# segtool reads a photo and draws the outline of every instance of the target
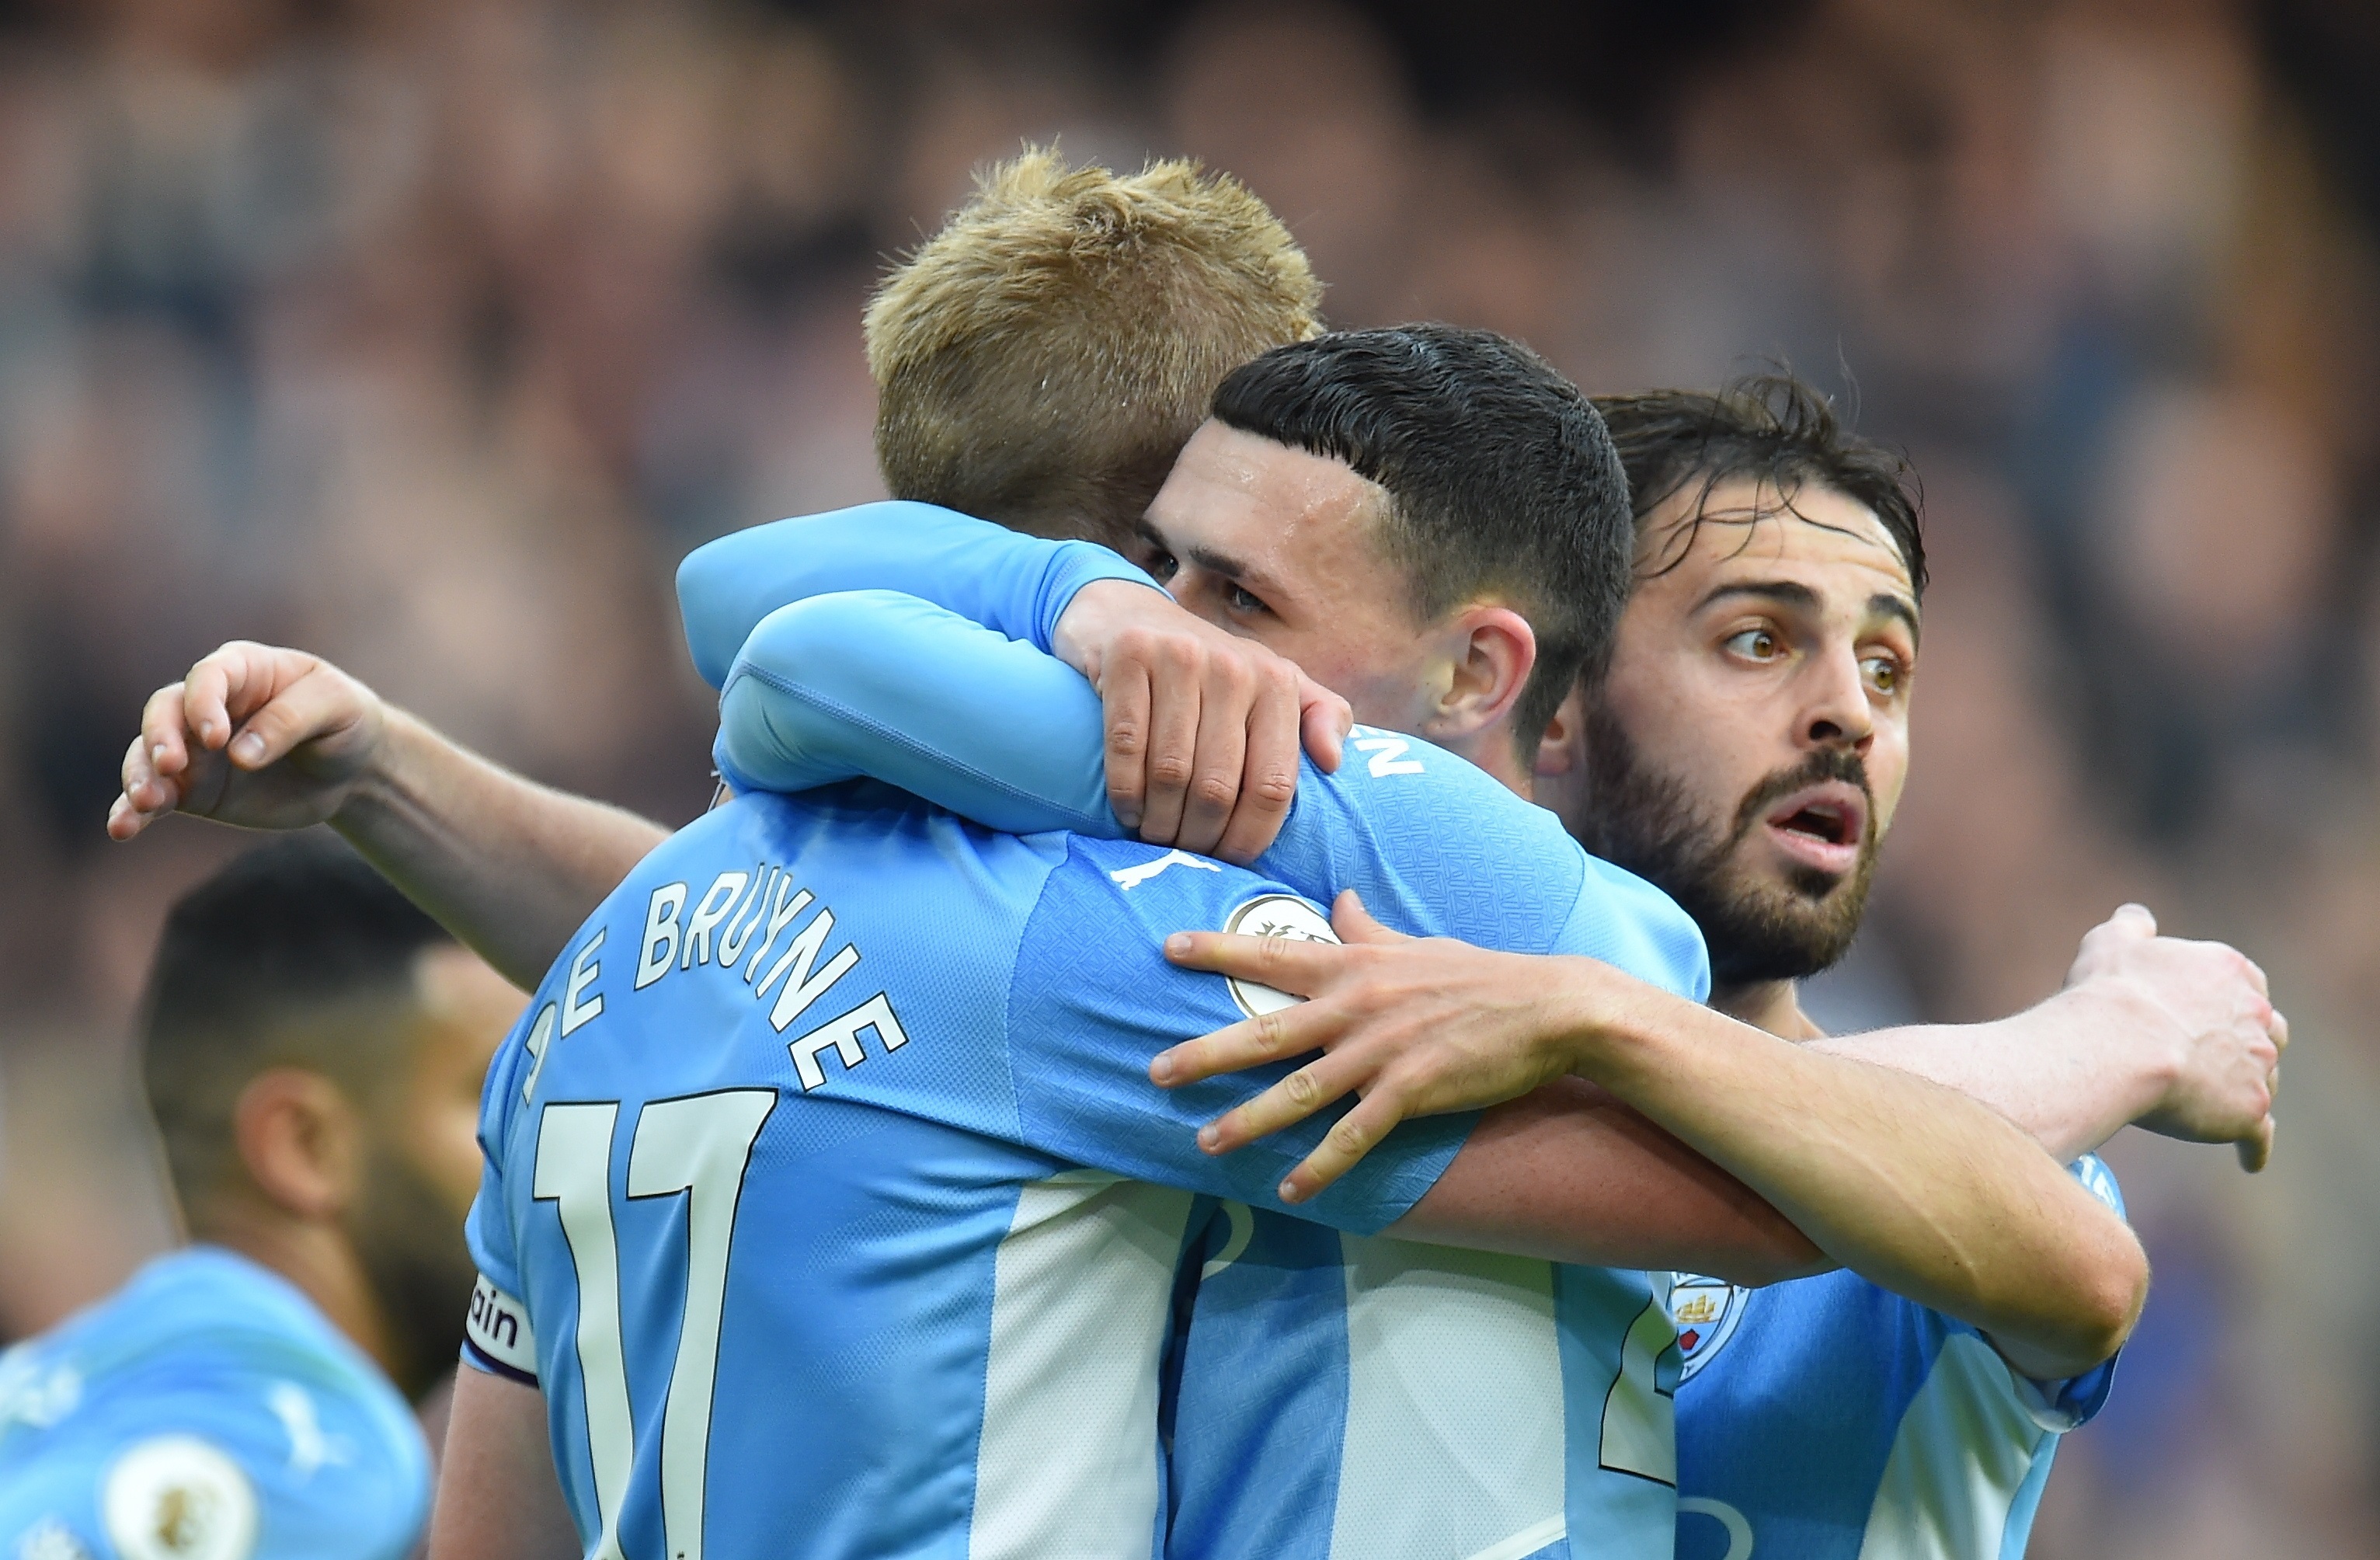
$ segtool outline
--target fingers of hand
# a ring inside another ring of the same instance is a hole
[[[1355,945],[1402,943],[1416,940],[1385,926],[1371,916],[1354,889],[1342,890],[1333,903],[1332,927],[1345,944]]]
[[[1284,1203],[1304,1202],[1345,1175],[1388,1135],[1402,1118],[1402,1109],[1391,1090],[1377,1089],[1336,1122],[1315,1151],[1290,1174],[1278,1190]]]
[[[1139,660],[1111,660],[1100,680],[1106,726],[1107,790],[1111,809],[1125,829],[1138,829],[1146,806],[1146,769],[1152,696],[1146,664]]]
[[[1318,1049],[1336,1028],[1329,1012],[1305,1005],[1257,1016],[1171,1048],[1151,1060],[1151,1080],[1164,1087],[1178,1087],[1224,1073],[1244,1069]]]
[[[1229,860],[1246,864],[1269,847],[1286,817],[1296,788],[1301,719],[1292,679],[1285,672],[1260,688],[1246,725],[1244,769],[1238,782],[1238,793],[1215,853]]]
[[[1258,680],[1241,661],[1225,659],[1210,664],[1199,692],[1190,778],[1184,796],[1177,843],[1183,848],[1208,854],[1217,853],[1240,798],[1259,692]]]
[[[1300,673],[1297,678],[1297,696],[1300,706],[1300,723],[1304,750],[1324,774],[1336,774],[1342,759],[1342,745],[1354,724],[1352,708],[1345,700]]]
[[[1188,659],[1194,647],[1177,642],[1164,646],[1150,672],[1151,713],[1140,834],[1144,841],[1165,845],[1178,845],[1190,786],[1197,773],[1197,751],[1202,711],[1199,681]]]
[[[359,713],[352,692],[356,686],[332,672],[312,668],[279,688],[273,697],[246,715],[241,728],[229,746],[228,756],[235,765],[245,770],[259,770],[287,757],[299,745],[330,736],[355,723]]]
[[[1313,996],[1333,972],[1344,967],[1353,950],[1335,945],[1305,942],[1285,938],[1205,932],[1174,933],[1166,940],[1165,956],[1176,965],[1255,981],[1299,996]]]
[[[2261,1173],[2269,1163],[2276,1135],[2276,1122],[2267,1115],[2251,1135],[2239,1140],[2235,1145],[2240,1164],[2243,1171],[2252,1174]]]
[[[186,715],[189,727],[207,750],[222,750],[231,739],[238,722],[268,701],[273,689],[271,650],[261,645],[237,640],[225,643],[193,665],[184,679]]]
[[[140,736],[135,746],[145,749],[148,764],[154,774],[179,774],[188,762],[187,741],[189,731],[185,683],[176,683],[157,689],[144,704]]]
[[[120,772],[121,798],[128,807],[140,812],[160,810],[170,806],[174,797],[173,787],[157,774],[152,746],[145,732],[129,742]]]
[[[1326,1056],[1293,1072],[1253,1099],[1201,1127],[1197,1140],[1203,1151],[1216,1154],[1228,1153],[1254,1140],[1294,1125],[1349,1092],[1361,1079],[1355,1068]]]
[[[2106,924],[2142,938],[2154,937],[2156,933],[2157,922],[2153,913],[2144,906],[2136,902],[2129,902],[2118,908]]]

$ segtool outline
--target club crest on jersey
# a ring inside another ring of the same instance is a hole
[[[232,1458],[206,1441],[186,1435],[164,1435],[140,1443],[121,1456],[107,1476],[101,1503],[107,1536],[124,1560],[248,1560],[254,1551],[260,1526],[259,1503],[246,1475]]]
[[[1681,1382],[1688,1381],[1732,1337],[1742,1317],[1750,1292],[1719,1278],[1698,1274],[1678,1274],[1671,1293],[1671,1310],[1682,1359]]]
[[[1312,905],[1293,896],[1270,893],[1247,901],[1232,910],[1221,928],[1225,932],[1244,935],[1281,937],[1296,941],[1335,944],[1341,942],[1325,915]],[[1227,982],[1236,1005],[1250,1018],[1283,1009],[1305,1000],[1263,984],[1232,977]]]

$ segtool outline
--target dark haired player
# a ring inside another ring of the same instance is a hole
[[[519,997],[344,846],[303,835],[251,850],[181,899],[168,917],[143,1004],[143,1079],[193,1246],[152,1261],[115,1295],[0,1357],[0,1553],[14,1560],[399,1560],[418,1543],[430,1509],[430,1457],[408,1404],[449,1377],[472,1279],[458,1225],[479,1176],[472,1129],[480,1079]]]

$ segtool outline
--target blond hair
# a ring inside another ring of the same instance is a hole
[[[867,351],[880,394],[875,439],[880,470],[894,496],[935,502],[1040,535],[1083,535],[1112,542],[1127,538],[1184,443],[1206,416],[1214,389],[1231,371],[1271,347],[1316,335],[1320,286],[1284,225],[1240,182],[1184,160],[1156,162],[1130,177],[1094,165],[1069,170],[1052,150],[1033,149],[979,176],[974,198],[882,282],[865,314]]]

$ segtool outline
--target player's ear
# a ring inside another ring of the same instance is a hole
[[[1535,665],[1536,648],[1534,632],[1527,621],[1508,607],[1482,603],[1461,610],[1447,624],[1449,664],[1443,686],[1422,735],[1439,742],[1460,740],[1508,719]]]
[[[1574,683],[1548,724],[1534,762],[1534,774],[1542,780],[1567,776],[1579,767],[1583,755],[1584,710],[1582,688]]]
[[[281,1066],[260,1073],[242,1089],[232,1112],[235,1145],[249,1177],[267,1200],[287,1213],[310,1221],[333,1220],[347,1208],[358,1189],[362,1169],[364,1126],[354,1107],[329,1077],[303,1068]]]

